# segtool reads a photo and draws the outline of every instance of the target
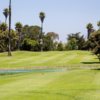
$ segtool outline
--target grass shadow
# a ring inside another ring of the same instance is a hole
[[[100,62],[80,62],[83,64],[100,64]]]

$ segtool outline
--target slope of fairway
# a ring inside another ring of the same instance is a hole
[[[33,73],[21,74],[11,75],[5,76],[7,75],[1,76],[0,77],[0,100],[100,100],[100,71],[98,70],[69,70],[71,71],[59,72],[54,72],[46,73],[48,72],[42,73]]]
[[[92,53],[87,51],[66,51],[58,52],[60,51],[44,52],[35,52],[19,51],[15,51],[17,52],[13,52],[12,54],[13,56],[11,57],[9,57],[8,58],[7,53],[0,53],[0,68],[16,68],[16,67],[18,68],[23,67],[27,68],[30,67],[28,68],[33,67],[45,67],[43,66],[50,67],[67,67],[69,65],[87,65],[94,64],[94,65],[98,63],[98,58],[97,60],[95,55],[92,55]]]

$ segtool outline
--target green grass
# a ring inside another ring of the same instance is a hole
[[[98,60],[95,55],[92,55],[92,53],[87,51],[65,51],[61,52],[57,51],[53,52],[35,52],[19,51],[15,51],[17,52],[12,52],[13,57],[12,55],[12,57],[8,57],[7,54],[8,53],[0,53],[0,68],[18,68],[25,67],[23,68],[38,67],[45,67],[43,66],[50,67],[62,67],[73,66],[77,65],[76,66],[82,65],[86,66],[84,65],[91,65],[92,62],[92,65],[99,65],[95,62],[98,62]]]
[[[48,72],[42,73],[32,73],[22,74],[8,75],[0,76],[0,100],[100,100],[100,71],[98,70],[68,70],[64,72],[52,72],[46,73]]]
[[[98,60],[95,55],[92,55],[91,52],[85,51],[69,51],[57,52],[59,51],[51,52],[35,52],[19,51],[15,51],[17,52],[12,52],[13,56],[8,58],[7,53],[0,53],[0,69],[7,69],[12,68],[16,69],[23,68],[45,68],[49,70],[49,68],[61,67],[65,67],[66,70],[60,71],[60,68],[58,71],[54,72],[50,71],[51,72],[42,72],[44,71],[38,72],[40,71],[34,72],[25,73],[13,74],[4,74],[0,75],[0,100],[100,100],[100,70],[96,70],[84,69],[83,68],[88,66],[89,67],[95,67],[99,66]],[[66,69],[66,67],[83,67],[80,69],[81,68],[75,69]]]

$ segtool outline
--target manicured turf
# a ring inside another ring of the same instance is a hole
[[[84,65],[90,65],[90,64],[94,65],[98,65],[98,60],[95,55],[92,55],[92,53],[87,51],[68,51],[56,52],[58,51],[52,52],[35,52],[19,51],[15,51],[17,52],[13,52],[12,55],[13,55],[12,57],[8,57],[7,54],[8,53],[0,53],[0,68],[19,68],[23,67],[27,68],[34,67],[46,67],[44,66],[49,67],[65,67],[73,65],[75,66],[75,65],[77,66],[82,65],[86,66]]]
[[[67,70],[63,72],[54,72],[30,73],[22,74],[8,75],[0,76],[0,100],[100,100],[100,71],[98,70]]]

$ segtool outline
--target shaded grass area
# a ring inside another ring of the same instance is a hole
[[[12,52],[13,56],[11,57],[7,57],[7,53],[0,53],[0,68],[4,68],[2,69],[7,68],[29,68],[36,67],[34,68],[43,67],[61,67],[74,66],[74,65],[78,66],[85,65],[83,66],[92,65],[97,66],[99,65],[98,61],[99,62],[97,58],[96,60],[96,56],[91,54],[91,52],[85,51],[65,51],[59,52],[61,51],[41,52],[35,52],[19,51],[15,51],[17,52]]]
[[[18,100],[16,99],[23,100],[100,100],[100,71],[98,70],[68,70],[70,71],[60,72],[47,72],[27,73],[11,75],[0,76],[0,100]]]

